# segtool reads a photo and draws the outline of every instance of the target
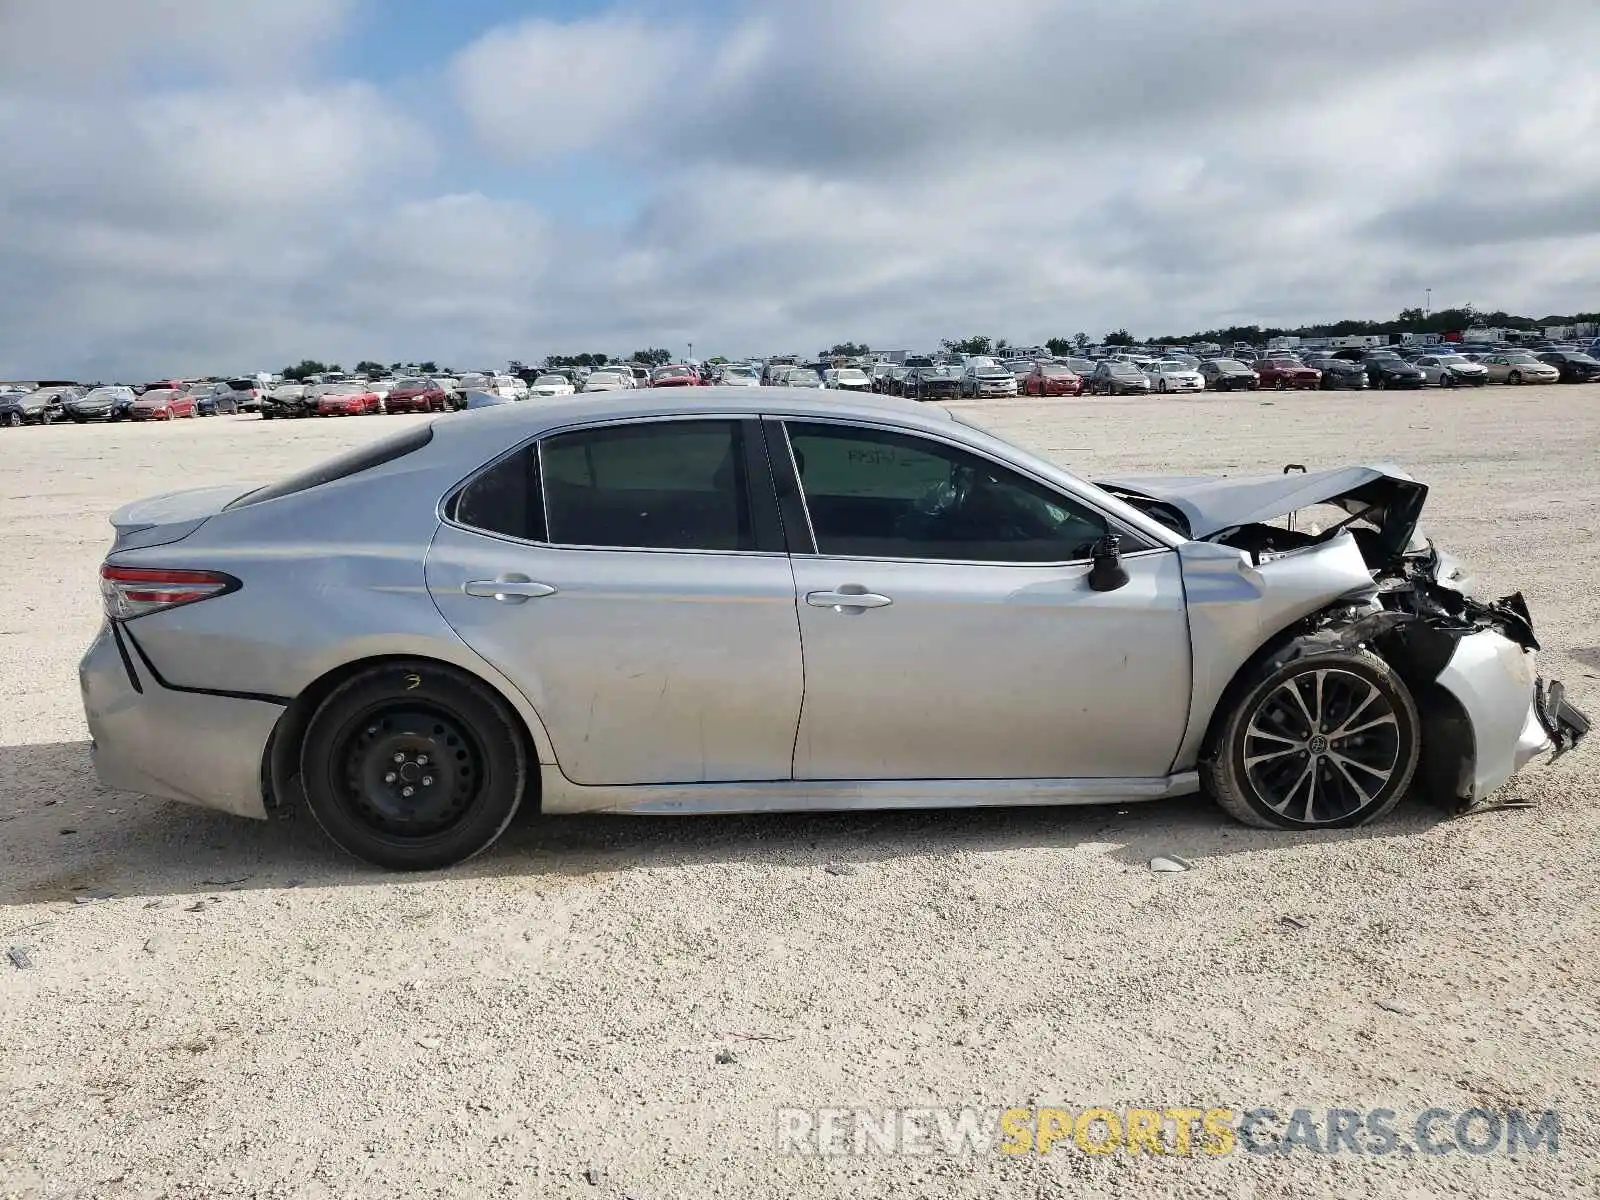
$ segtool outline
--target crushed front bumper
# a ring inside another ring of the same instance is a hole
[[[1459,744],[1429,747],[1433,755],[1449,755],[1457,765],[1449,784],[1459,811],[1481,803],[1522,768],[1545,754],[1553,761],[1589,733],[1590,719],[1568,702],[1560,682],[1546,682],[1536,672],[1536,653],[1492,629],[1462,637],[1436,682],[1457,701],[1466,722],[1435,730],[1433,734]],[[1445,777],[1435,773],[1436,786],[1445,786]]]
[[[262,781],[265,749],[284,710],[282,705],[262,700],[181,690],[164,685],[131,639],[106,622],[80,663],[79,676],[96,771],[101,783],[110,788],[160,797],[258,819],[266,818]]]

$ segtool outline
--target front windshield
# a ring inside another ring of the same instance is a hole
[[[568,382],[564,376],[558,375],[543,375],[537,377],[535,381],[535,386],[565,385]]]
[[[1242,362],[1232,359],[1216,360],[1214,365],[1220,370],[1228,371],[1237,373],[1249,370]]]
[[[589,376],[587,382],[591,385],[598,384],[615,383],[620,382],[620,377],[614,373],[606,372],[595,372]]]
[[[163,403],[180,395],[177,391],[169,389],[147,390],[140,399],[144,401],[149,401],[157,403]]]
[[[786,381],[791,384],[805,382],[819,382],[819,376],[814,370],[806,369],[799,370],[792,370],[787,374]]]
[[[838,371],[836,376],[838,380],[854,382],[866,381],[867,377],[865,373],[856,369],[844,369]]]
[[[1185,370],[1184,364],[1174,360],[1162,360],[1156,364],[1156,370],[1164,372],[1173,372]]]
[[[1507,354],[1503,356],[1505,362],[1520,365],[1536,365],[1539,361],[1530,354],[1524,353],[1515,353],[1513,354]]]

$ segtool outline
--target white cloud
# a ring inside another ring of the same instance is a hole
[[[230,74],[257,77],[268,68],[278,73],[344,26],[356,0],[5,0],[0,5],[0,76],[33,78],[77,88],[136,67],[162,67],[171,72],[201,70],[210,65]]]
[[[0,373],[119,374],[257,369],[297,359],[426,358],[478,366],[554,352],[663,345],[732,352],[808,351],[844,338],[913,346],[980,331],[1024,341],[1124,325],[1143,333],[1392,314],[1433,289],[1435,307],[1464,301],[1543,313],[1593,309],[1600,268],[1592,198],[1600,192],[1600,86],[1575,68],[1568,48],[1600,34],[1600,11],[1467,0],[1351,0],[1334,23],[1310,0],[1244,13],[1222,6],[948,0],[936,22],[909,0],[751,0],[723,26],[613,14],[567,25],[525,21],[482,37],[450,60],[461,111],[404,116],[380,89],[330,80],[103,95],[0,84],[0,164],[0,220]],[[585,213],[597,175],[570,180],[549,168],[561,156],[619,165],[643,183],[615,220]],[[462,115],[478,142],[436,146]]]
[[[455,56],[450,71],[458,100],[484,139],[502,153],[532,162],[574,150],[603,148],[610,137],[632,132],[658,95],[673,80],[688,45],[687,35],[676,28],[652,26],[633,18],[611,16],[565,24],[537,18],[490,32]]]

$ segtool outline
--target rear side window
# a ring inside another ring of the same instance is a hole
[[[358,474],[396,460],[420,449],[432,440],[433,428],[429,425],[400,433],[348,452],[291,476],[277,483],[246,494],[227,505],[227,509],[240,508],[280,498]]]
[[[754,550],[758,548],[742,422],[728,420],[683,420],[605,427],[552,436],[539,443],[549,542],[557,545],[716,551]]]
[[[516,451],[482,473],[458,493],[450,516],[459,523],[476,529],[528,541],[543,542],[547,540],[538,469],[538,454],[531,445]]]

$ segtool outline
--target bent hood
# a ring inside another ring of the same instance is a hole
[[[1219,533],[1245,525],[1267,522],[1316,504],[1335,504],[1353,515],[1376,506],[1368,518],[1380,529],[1383,546],[1392,556],[1402,554],[1410,542],[1429,489],[1393,466],[1355,466],[1324,471],[1253,477],[1197,476],[1120,477],[1095,481],[1098,486],[1122,498],[1157,501],[1176,511],[1187,527],[1178,531],[1196,540],[1209,540]]]

